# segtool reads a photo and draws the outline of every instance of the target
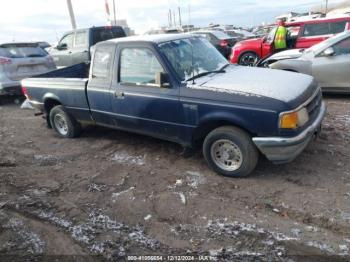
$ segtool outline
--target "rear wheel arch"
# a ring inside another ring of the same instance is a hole
[[[50,110],[49,118],[51,125],[58,135],[65,138],[74,138],[80,135],[82,128],[81,124],[72,116],[67,112],[65,107],[61,105],[55,105],[57,106],[53,107],[51,111]]]
[[[53,128],[52,127],[50,119],[50,113],[52,109],[56,106],[61,105],[61,103],[57,100],[59,99],[52,98],[48,98],[44,100],[44,107],[46,118],[47,125],[49,128]]]

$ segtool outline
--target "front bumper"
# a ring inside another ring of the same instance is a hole
[[[326,107],[323,101],[321,107],[317,117],[312,124],[301,133],[297,136],[288,138],[280,137],[254,137],[253,141],[259,150],[271,161],[278,164],[287,163],[293,161],[307,146],[316,133],[321,130],[321,124],[326,112]]]

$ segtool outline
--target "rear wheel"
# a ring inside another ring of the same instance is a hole
[[[245,177],[251,173],[257,165],[259,154],[249,134],[238,128],[230,126],[226,126],[215,129],[207,135],[203,145],[203,154],[209,166],[216,172],[224,176],[237,177]]]
[[[242,54],[239,60],[238,64],[244,66],[254,66],[257,61],[258,63],[259,57],[256,53],[252,52],[247,52],[243,54]]]
[[[81,126],[73,117],[68,114],[63,106],[59,105],[53,108],[50,112],[50,121],[51,125],[56,132],[62,137],[67,138],[73,138],[78,136],[81,132]]]

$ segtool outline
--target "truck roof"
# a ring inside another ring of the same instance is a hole
[[[106,41],[109,42],[119,43],[130,42],[150,42],[158,44],[160,43],[167,42],[175,40],[183,39],[193,37],[200,37],[192,34],[159,34],[157,35],[147,35],[135,36],[120,38],[113,39]]]

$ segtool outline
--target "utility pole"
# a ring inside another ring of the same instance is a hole
[[[109,7],[108,0],[105,0],[105,8],[107,16],[107,20],[109,24],[109,25],[113,25],[112,24],[110,13]]]
[[[114,26],[118,25],[117,24],[116,17],[116,9],[115,0],[113,0],[113,5],[114,19]]]
[[[76,30],[76,28],[77,28],[74,14],[73,7],[71,1],[72,0],[67,0],[67,4],[69,12],[71,23],[73,31],[74,30]]]
[[[191,24],[191,7],[189,3],[188,8],[188,19],[189,21],[188,22],[190,26]]]
[[[326,9],[325,12],[327,16],[328,10],[328,0],[326,0]]]
[[[178,7],[179,17],[179,22],[181,28],[182,26],[181,13],[181,9],[182,8]]]
[[[172,12],[170,8],[169,10],[169,28],[173,27],[172,26]]]

